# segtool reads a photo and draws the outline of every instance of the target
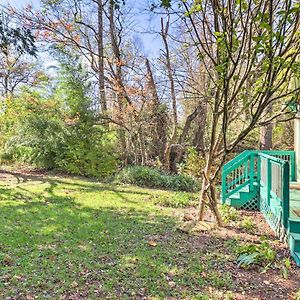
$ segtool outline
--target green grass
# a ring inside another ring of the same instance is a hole
[[[155,205],[155,199],[160,196],[172,196],[172,192],[146,189],[129,186],[120,186],[97,183],[81,179],[47,177],[39,181],[36,179],[14,184],[0,183],[0,299],[61,299],[163,299],[167,297],[173,297],[177,299],[213,299],[218,297],[206,296],[213,291],[226,291],[232,287],[231,274],[221,268],[229,257],[209,250],[215,249],[214,239],[203,249],[203,239],[180,233],[175,229],[178,218],[174,216],[174,209]]]

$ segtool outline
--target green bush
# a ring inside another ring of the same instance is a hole
[[[170,175],[168,174],[153,168],[141,166],[131,166],[123,169],[117,174],[116,179],[117,182],[127,184],[134,184],[142,187],[157,188],[168,189],[178,191],[184,191],[191,192],[199,190],[199,183],[193,178],[189,176],[183,175]]]
[[[205,160],[201,154],[194,148],[193,147],[189,147],[186,152],[184,160],[182,164],[180,164],[179,169],[180,174],[183,174],[191,176],[198,178],[201,178],[203,174],[203,170],[205,165]]]
[[[237,260],[238,266],[246,269],[250,267],[252,265],[256,265],[261,266],[266,268],[267,267],[276,260],[276,252],[273,250],[268,242],[264,240],[259,244],[254,244],[242,245],[237,247],[237,252],[238,256]]]
[[[58,155],[56,163],[59,169],[65,170],[69,173],[95,177],[106,177],[111,175],[116,171],[118,164],[117,156],[115,154],[115,138],[113,133],[107,133],[100,127],[94,127],[78,126],[69,130],[63,152]]]
[[[40,168],[55,169],[73,174],[89,176],[101,178],[112,175],[117,169],[118,163],[116,152],[116,139],[114,133],[99,125],[95,125],[96,117],[91,109],[92,101],[88,94],[89,87],[86,83],[87,79],[80,65],[74,69],[69,69],[64,72],[60,82],[52,94],[26,89],[17,98],[7,99],[0,104],[0,129],[2,133],[0,141],[0,159],[12,162],[26,162]]]
[[[45,110],[43,112],[43,104],[40,109],[36,106],[35,108],[27,102],[26,97],[21,105],[18,99],[15,102],[13,107],[20,110],[24,109],[26,111],[15,118],[13,126],[11,129],[11,135],[7,140],[4,146],[3,151],[2,159],[7,160],[31,163],[37,167],[52,169],[57,167],[56,160],[59,153],[64,149],[66,133],[63,122],[59,117],[59,115]],[[5,122],[4,117],[1,121]],[[7,115],[11,112],[7,111]]]
[[[107,133],[101,128],[85,126],[70,126],[66,127],[62,126],[57,126],[53,132],[53,122],[48,120],[42,130],[37,122],[31,123],[26,119],[27,124],[22,126],[19,132],[7,141],[4,154],[1,159],[6,160],[30,163],[38,168],[57,169],[72,174],[96,177],[104,177],[112,175],[116,171],[118,164],[118,160],[115,151],[114,135],[111,133]]]
[[[223,220],[226,223],[228,223],[232,221],[237,221],[238,219],[238,212],[235,208],[230,206],[226,204],[222,204],[224,205],[220,205],[219,209]]]
[[[239,227],[244,230],[250,233],[254,233],[256,228],[256,227],[253,221],[250,217],[246,217],[244,218],[243,218],[239,224]]]

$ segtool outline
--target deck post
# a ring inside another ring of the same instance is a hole
[[[252,154],[250,154],[250,189],[251,193],[253,191],[254,175],[254,155]]]
[[[270,207],[271,194],[270,191],[271,193],[272,178],[273,174],[272,173],[271,162],[268,157],[267,162],[267,202]]]
[[[296,178],[297,182],[300,182],[300,112],[299,110],[295,118],[294,125],[295,130],[294,143],[294,148],[296,156]]]
[[[289,163],[285,162],[283,165],[282,181],[283,181],[282,199],[283,207],[283,224],[286,229],[288,226],[288,222],[290,211],[290,197],[289,188],[290,174]]]

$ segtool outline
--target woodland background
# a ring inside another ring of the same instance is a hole
[[[118,1],[86,0],[44,0],[36,9],[29,5],[20,10],[8,5],[2,7],[0,29],[3,33],[0,55],[0,133],[0,157],[3,164],[26,163],[38,168],[54,169],[73,174],[94,177],[104,180],[115,177],[122,182],[179,190],[196,190],[200,188],[199,183],[209,177],[214,186],[219,184],[220,169],[225,162],[237,153],[247,149],[293,149],[293,130],[294,104],[298,96],[298,87],[288,91],[290,81],[297,76],[299,68],[295,61],[299,51],[295,31],[299,21],[299,8],[294,1],[255,1],[248,4],[242,1],[228,2],[228,11],[219,9],[217,2],[203,1],[176,3],[172,6],[170,2],[146,3],[140,13],[155,23],[154,30],[148,30],[147,34],[159,39],[160,55],[151,55],[136,34],[137,23],[142,17],[136,13],[135,4]],[[21,28],[19,32],[32,39],[31,51],[24,51],[18,42],[7,44],[7,28]],[[250,62],[244,56],[255,51],[252,70],[245,67]],[[212,131],[220,131],[216,144],[212,143]],[[254,28],[249,34],[243,25],[245,21]],[[232,26],[230,35],[225,25]],[[235,56],[230,66],[227,59]],[[247,51],[242,44],[250,43]],[[202,187],[202,199],[207,191]],[[226,102],[231,93],[233,101]],[[261,79],[268,74],[268,82]],[[220,96],[219,90],[227,94]],[[283,65],[290,60],[290,66]]]

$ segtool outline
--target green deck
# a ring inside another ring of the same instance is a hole
[[[291,255],[294,259],[298,266],[300,266],[300,183],[295,182],[296,178],[296,163],[294,151],[253,151],[249,150],[243,152],[225,165],[222,171],[222,187],[221,198],[222,202],[237,208],[249,210],[260,210],[263,214],[267,222],[277,235],[283,240],[287,237]]]

